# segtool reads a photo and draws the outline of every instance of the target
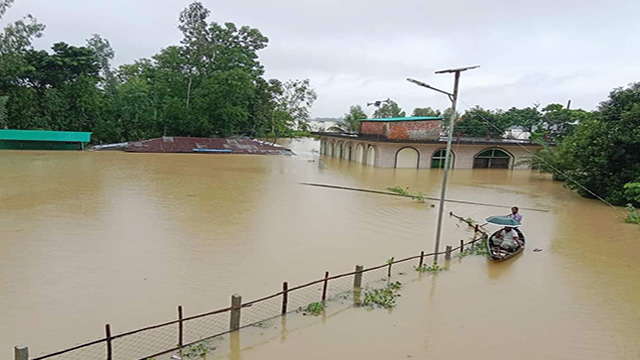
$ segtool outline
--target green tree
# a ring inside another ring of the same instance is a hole
[[[572,132],[576,125],[592,116],[592,114],[583,110],[576,110],[566,109],[560,104],[550,104],[542,109],[542,123],[541,125],[552,141],[560,141]]]
[[[503,112],[499,110],[494,111],[490,110],[486,110],[478,106],[477,106],[465,112],[459,119],[455,126],[454,132],[463,136],[472,137],[479,137],[502,138],[508,126],[503,116]]]
[[[600,196],[615,204],[624,204],[626,199],[624,185],[630,182],[637,182],[640,178],[640,83],[635,83],[625,88],[619,88],[612,91],[606,101],[602,102],[595,116],[589,116],[576,127],[571,135],[565,138],[562,146],[575,163],[575,170],[569,171],[569,175],[578,183]],[[587,191],[573,182],[567,182],[566,185],[577,190],[583,196],[593,196]]]
[[[8,9],[9,8],[10,8],[14,1],[15,0],[0,0],[0,19],[1,19]]]
[[[10,97],[6,96],[0,96],[0,129],[8,127],[6,105]]]
[[[310,109],[317,98],[317,94],[311,86],[309,78],[302,80],[290,80],[281,85],[281,92],[277,95],[275,100],[276,104],[273,116],[272,132],[276,138],[289,130],[305,130],[306,121],[309,119]]]
[[[425,108],[415,108],[413,111],[412,116],[417,117],[437,117],[442,116],[441,110],[433,109],[431,107],[427,107]]]
[[[404,117],[406,116],[406,112],[402,110],[396,102],[391,100],[384,104],[374,112],[373,117],[376,118],[385,118]]]
[[[351,106],[348,113],[344,115],[344,123],[348,131],[358,131],[360,127],[360,121],[367,118],[366,114],[360,105]]]
[[[534,130],[540,128],[542,121],[542,114],[538,109],[538,105],[521,109],[513,107],[501,114],[503,123],[507,126],[521,126],[526,132],[533,133]]]
[[[555,147],[543,142],[539,142],[542,148],[518,163],[530,165],[532,169],[535,169],[543,173],[547,173],[552,174],[552,179],[558,181],[567,181],[565,174],[570,171],[575,170],[576,167],[571,156],[567,152],[565,148],[561,146]]]
[[[640,182],[631,182],[624,185],[626,201],[633,205],[637,206],[640,205]]]
[[[105,82],[109,81],[115,76],[111,67],[111,62],[115,55],[115,53],[109,41],[103,38],[99,34],[94,34],[91,38],[86,41],[86,47],[94,52],[95,56],[97,57],[100,68],[100,73],[102,77]]]

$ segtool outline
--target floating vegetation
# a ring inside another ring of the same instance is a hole
[[[487,239],[485,236],[483,239],[476,242],[470,247],[466,249],[461,253],[458,256],[461,258],[471,255],[485,256],[489,254],[487,247]]]
[[[387,190],[400,195],[410,197],[414,200],[421,203],[425,203],[426,197],[425,199],[425,195],[421,192],[416,193],[418,194],[411,194],[409,191],[409,187],[403,188],[399,186],[394,186],[396,187],[391,187],[387,188]]]
[[[269,320],[265,320],[254,324],[252,326],[264,329],[271,328],[273,322]]]
[[[397,293],[402,287],[402,283],[397,281],[387,284],[386,288],[374,289],[369,289],[365,291],[363,300],[362,305],[370,307],[378,307],[388,309],[395,307],[396,303],[396,298],[401,296]]]
[[[408,187],[405,189],[399,186],[394,186],[396,187],[390,187],[386,189],[394,193],[405,196],[410,196],[410,194],[408,192]]]
[[[625,222],[628,223],[640,224],[640,209],[636,209],[632,204],[627,204],[626,207],[628,213],[625,219]]]
[[[443,267],[441,267],[436,263],[432,264],[434,265],[429,266],[425,264],[424,265],[415,267],[415,271],[422,273],[429,273],[436,274],[438,273],[447,270]]]
[[[204,341],[197,344],[191,345],[186,347],[179,350],[180,355],[182,358],[193,359],[203,358],[209,353],[215,349],[215,347],[211,346],[210,341]]]
[[[315,316],[321,315],[324,311],[324,306],[322,303],[318,302],[313,302],[308,305],[304,311],[304,315],[309,314]]]
[[[417,195],[413,195],[412,198],[418,202],[423,203],[425,203],[425,197],[423,193],[419,192]]]
[[[468,223],[470,225],[474,225],[478,223],[479,222],[474,219],[470,217],[467,218],[463,220]]]

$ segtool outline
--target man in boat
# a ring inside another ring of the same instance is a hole
[[[511,209],[511,213],[506,216],[512,218],[520,223],[522,223],[522,216],[519,212],[519,208],[517,206],[513,206]]]
[[[494,244],[499,246],[503,249],[509,251],[516,251],[521,245],[519,237],[516,231],[511,227],[506,227],[500,231],[493,239]]]

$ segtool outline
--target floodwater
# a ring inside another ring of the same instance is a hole
[[[379,265],[391,257],[408,257],[433,248],[437,208],[405,198],[303,186],[302,181],[382,190],[397,185],[432,196],[439,195],[441,170],[379,169],[327,157],[324,169],[318,167],[317,142],[307,140],[290,143],[298,157],[221,155],[131,154],[116,152],[0,152],[0,314],[0,358],[10,358],[14,344],[28,344],[32,354],[54,351],[103,336],[103,325],[109,322],[116,333],[174,319],[177,304],[183,305],[188,315],[228,306],[230,294],[241,293],[246,301],[279,291],[283,280],[293,285],[319,278],[328,270],[334,273],[351,271],[356,264]],[[281,330],[242,333],[234,340],[236,352],[219,351],[219,357],[238,359],[320,359],[333,358],[402,359],[413,358],[460,359],[464,358],[521,359],[640,359],[640,227],[621,223],[622,212],[592,200],[583,199],[548,178],[529,171],[453,170],[447,197],[549,210],[523,210],[528,247],[521,257],[498,265],[476,255],[452,260],[449,271],[433,276],[408,275],[394,311],[351,308],[322,318],[291,317]],[[448,203],[445,210],[476,219],[508,213],[508,208]],[[469,234],[454,218],[445,218],[443,245],[455,245]]]

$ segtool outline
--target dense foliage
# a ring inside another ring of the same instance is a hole
[[[602,102],[594,117],[581,122],[575,129],[573,134],[566,138],[561,147],[574,162],[574,169],[568,172],[573,179],[587,188],[611,202],[617,204],[623,204],[627,202],[638,204],[638,199],[634,194],[635,187],[629,185],[625,190],[625,183],[640,182],[640,83],[635,83],[626,88],[619,88],[612,91],[606,101]],[[568,181],[567,186],[573,187],[586,197],[590,195],[583,189]]]
[[[373,114],[373,118],[387,118],[404,117],[406,116],[406,112],[402,110],[396,101],[389,100],[384,102]]]
[[[209,22],[210,11],[195,1],[180,14],[178,27],[184,36],[181,44],[167,47],[149,59],[142,59],[115,69],[110,66],[115,53],[107,40],[95,35],[88,40],[85,46],[74,46],[61,42],[54,45],[50,52],[33,49],[32,40],[43,35],[45,27],[30,16],[7,26],[0,35],[0,128],[82,131],[94,131],[93,140],[99,142],[116,142],[167,135],[182,136],[226,136],[240,134],[255,136],[285,136],[294,130],[304,130],[311,106],[317,97],[308,80],[283,81],[263,78],[264,68],[258,58],[258,52],[267,46],[268,40],[258,29],[227,23]],[[0,17],[10,5],[11,1],[1,0]]]

